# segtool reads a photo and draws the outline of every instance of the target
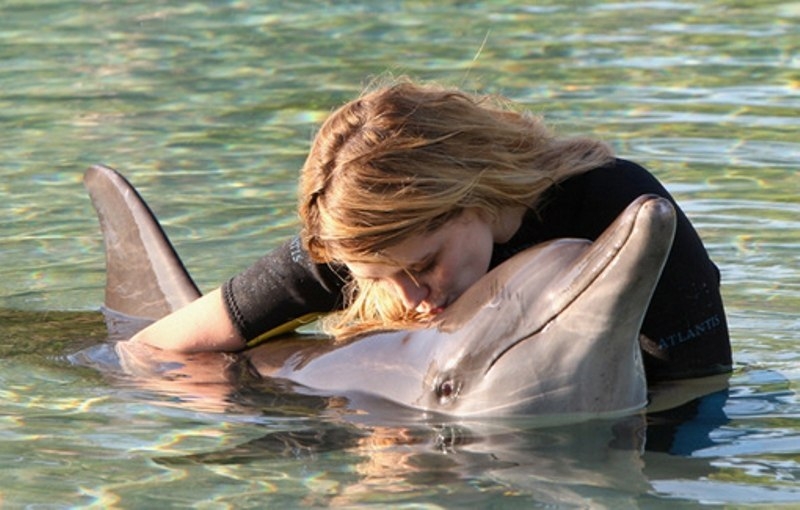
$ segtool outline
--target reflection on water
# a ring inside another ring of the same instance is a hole
[[[241,379],[208,383],[215,374],[230,373],[218,368],[202,375],[203,385],[187,379],[137,380],[118,368],[113,349],[95,339],[106,329],[95,314],[80,312],[53,314],[51,324],[38,312],[16,312],[15,320],[28,319],[29,329],[10,336],[11,343],[22,343],[25,334],[36,341],[54,337],[72,346],[91,345],[82,351],[67,349],[69,356],[8,353],[2,361],[4,421],[0,422],[0,460],[14,468],[0,476],[6,501],[68,501],[71,505],[91,503],[143,507],[190,504],[200,499],[241,506],[275,503],[285,505],[437,504],[445,496],[449,507],[540,504],[584,507],[588,503],[611,508],[654,505],[663,498],[717,503],[797,501],[797,396],[791,379],[782,372],[751,367],[740,369],[733,375],[656,386],[648,414],[548,427],[531,420],[447,420],[378,402],[357,409],[341,399],[297,394],[280,381]],[[195,368],[213,367],[215,360],[190,356]],[[219,362],[229,364],[223,355],[214,355]],[[79,369],[76,363],[98,369]]]
[[[800,183],[798,171],[800,8],[793,2],[535,2],[326,2],[35,2],[8,0],[0,18],[0,103],[2,166],[0,217],[0,332],[0,501],[12,506],[153,508],[175,506],[312,506],[529,507],[539,505],[618,508],[800,502],[796,482],[800,475],[797,336],[800,304]],[[214,287],[295,230],[294,182],[315,125],[334,107],[356,94],[367,80],[388,70],[509,95],[552,121],[560,131],[592,134],[608,140],[622,154],[647,165],[666,182],[697,226],[722,272],[737,369],[725,390],[646,417],[646,427],[638,420],[551,429],[467,423],[369,423],[339,402],[299,399],[277,388],[222,389],[211,408],[195,397],[138,387],[112,374],[71,366],[62,356],[101,341],[105,333],[98,309],[104,280],[102,250],[96,219],[79,181],[85,166],[100,161],[122,169],[148,197],[201,288]]]

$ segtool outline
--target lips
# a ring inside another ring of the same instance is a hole
[[[436,305],[424,306],[424,303],[417,307],[417,312],[427,316],[434,317],[441,313],[445,310],[447,306],[446,304],[442,305]]]
[[[439,304],[433,305],[429,308],[429,314],[433,315],[437,315],[445,311],[445,309],[449,306],[450,302],[449,300],[442,300]]]

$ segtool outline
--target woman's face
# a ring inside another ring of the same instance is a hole
[[[411,237],[385,250],[387,263],[360,262],[346,263],[353,276],[359,279],[379,280],[389,284],[408,309],[425,314],[437,314],[451,304],[469,287],[488,271],[494,243],[497,236],[494,225],[475,209],[469,209],[431,233]]]

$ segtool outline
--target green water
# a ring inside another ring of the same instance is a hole
[[[396,1],[354,2],[0,1],[0,344],[0,504],[5,508],[282,508],[326,506],[416,508],[671,508],[800,505],[800,356],[797,349],[800,311],[800,3],[759,1],[529,2]],[[355,95],[373,77],[389,72],[505,94],[543,115],[562,132],[601,136],[621,154],[651,168],[667,185],[695,223],[722,272],[736,365],[729,389],[665,415],[651,414],[647,429],[638,421],[543,430],[468,423],[374,424],[271,390],[231,393],[225,388],[192,388],[178,394],[132,387],[122,380],[71,366],[62,356],[102,339],[103,252],[96,219],[80,182],[86,166],[101,161],[121,169],[147,197],[202,289],[211,289],[295,231],[295,180],[314,129],[328,111]]]

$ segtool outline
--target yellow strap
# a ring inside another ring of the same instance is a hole
[[[247,342],[247,347],[250,348],[270,339],[293,331],[300,327],[311,323],[318,319],[323,313],[310,313],[289,321],[270,330]]]

